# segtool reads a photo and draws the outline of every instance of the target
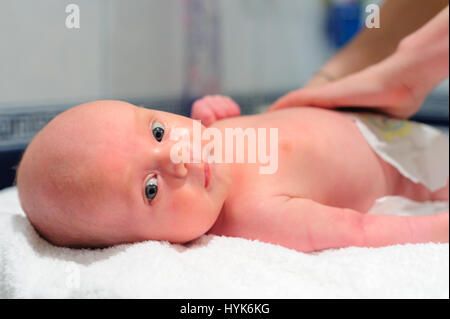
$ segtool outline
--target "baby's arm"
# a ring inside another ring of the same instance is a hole
[[[214,96],[206,96],[194,102],[191,111],[191,118],[201,120],[202,124],[206,126],[209,126],[216,121],[222,119],[230,117],[239,116],[240,114],[240,108],[231,98],[224,96],[216,95]]]
[[[253,219],[250,215],[245,222],[245,228],[253,239],[258,239],[266,242],[275,243],[304,252],[334,248],[341,248],[350,246],[371,247],[378,247],[397,244],[436,242],[449,242],[449,212],[434,215],[418,216],[373,215],[363,214],[353,210],[327,206],[307,199],[282,197],[278,197],[261,206],[259,212],[254,211]]]

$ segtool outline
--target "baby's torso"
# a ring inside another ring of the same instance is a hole
[[[254,163],[233,164],[233,183],[232,190],[223,209],[237,211],[246,202],[281,195],[281,196],[307,198],[326,205],[350,208],[363,212],[367,211],[372,205],[375,199],[385,196],[399,194],[399,188],[404,187],[405,180],[396,169],[382,160],[371,148],[351,118],[345,114],[316,108],[301,107],[288,109],[259,115],[232,118],[217,122],[213,125],[223,131],[227,128],[266,128],[267,154],[269,150],[270,128],[278,128],[278,168],[274,174],[261,174],[260,167],[268,164]]]

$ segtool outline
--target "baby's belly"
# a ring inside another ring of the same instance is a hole
[[[350,208],[363,212],[369,210],[375,200],[384,196],[397,194],[400,183],[404,182],[398,171],[379,157],[371,148],[353,121],[344,114],[325,110],[305,108],[298,108],[295,113],[286,112],[285,117],[300,119],[292,126],[287,125],[280,129],[279,150],[279,157],[280,161],[278,174],[280,179],[284,181],[281,186],[291,196],[297,196],[310,199],[330,206]]]

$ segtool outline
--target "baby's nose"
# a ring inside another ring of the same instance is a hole
[[[174,164],[173,165],[173,172],[176,177],[180,178],[184,178],[187,176],[188,172],[188,170],[185,164],[186,163],[180,162],[182,163]]]
[[[172,158],[170,148],[164,148],[156,151],[160,167],[164,170],[166,174],[171,175],[178,178],[185,178],[188,173],[187,167],[183,161],[180,161],[176,158]]]

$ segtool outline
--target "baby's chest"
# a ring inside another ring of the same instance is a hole
[[[351,139],[338,134],[311,134],[302,136],[298,133],[292,133],[284,134],[280,129],[276,155],[272,154],[271,163],[272,170],[270,174],[264,174],[261,170],[262,166],[268,168],[269,164],[259,163],[243,170],[242,178],[236,190],[239,195],[235,201],[249,201],[249,198],[262,198],[274,196],[280,196],[288,198],[307,198],[327,205],[352,207],[356,203],[355,198],[367,197],[379,185],[384,185],[384,173],[381,168],[379,160],[364,140],[354,135]]]
[[[276,136],[267,134],[265,143],[258,143],[257,154],[266,156],[258,157],[257,164],[242,164],[241,179],[237,186],[239,193],[238,200],[249,198],[254,195],[271,196],[285,196],[307,198],[326,204],[339,206],[346,205],[350,207],[356,197],[366,197],[385,183],[385,174],[380,164],[380,160],[375,154],[352,120],[348,116],[323,110],[307,108],[294,109],[283,112],[276,112],[254,117],[253,122],[245,123],[251,126],[269,129],[276,129]],[[265,146],[262,150],[258,147]]]

